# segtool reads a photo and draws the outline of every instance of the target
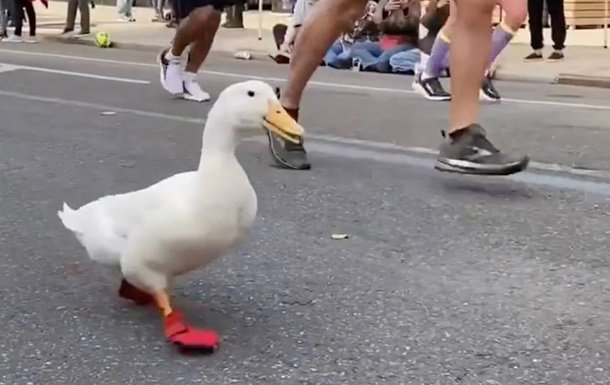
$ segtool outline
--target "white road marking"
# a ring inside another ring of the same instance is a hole
[[[0,73],[11,72],[16,70],[17,68],[13,65],[8,64],[4,64],[0,63]]]
[[[49,53],[32,52],[15,50],[0,49],[0,53],[29,56],[48,57],[61,59],[103,63],[124,66],[131,66],[157,68],[156,64],[108,59],[75,56]],[[502,98],[503,102],[528,105],[536,105],[565,108],[588,109],[610,111],[610,105],[606,105],[583,103],[574,103],[557,101],[529,99],[507,98]],[[308,85],[331,88],[358,90],[364,91],[388,93],[407,94],[415,94],[415,92],[409,89],[378,87],[345,83],[339,83],[311,80]],[[253,79],[277,82],[287,82],[284,78],[271,77],[218,71],[201,71],[202,74],[213,76],[243,79]]]
[[[125,83],[138,84],[149,84],[152,82],[142,80],[117,77],[106,76],[94,74],[61,70],[48,68],[29,66],[19,65],[15,65],[4,63],[0,63],[0,69],[5,66],[9,67],[11,71],[20,70],[26,70],[39,72],[56,74],[76,77],[91,78],[91,79],[106,80]]]
[[[200,119],[166,114],[157,112],[125,108],[95,103],[90,103],[81,101],[59,98],[39,96],[0,90],[0,96],[4,96],[32,101],[56,104],[77,107],[87,108],[97,110],[101,112],[106,111],[112,111],[132,114],[133,115],[151,118],[156,118],[195,124],[202,125],[205,121],[204,119]]]
[[[363,160],[362,159],[380,162],[433,169],[435,160],[431,158],[415,156],[411,154],[391,152],[383,152],[350,145],[319,142],[309,142],[307,150],[314,153],[317,152],[336,157],[340,157]],[[598,181],[590,181],[568,176],[534,173],[530,171],[526,171],[519,173],[504,177],[521,183],[559,189],[564,189],[610,197],[610,183]],[[265,136],[258,136],[245,139],[248,141],[266,144],[268,140]],[[485,176],[481,176],[481,178],[490,178]],[[530,169],[535,169],[535,167],[530,167]]]
[[[318,134],[308,133],[306,137],[319,143],[311,143],[318,148],[329,145],[336,149],[340,146],[352,149],[351,154],[358,153],[355,149],[360,149],[378,154],[372,158],[387,159],[392,159],[393,154],[388,151],[402,152],[401,156],[407,156],[418,161],[412,160],[410,164],[415,165],[429,165],[429,157],[437,155],[437,150],[428,148],[404,146],[390,143]],[[202,118],[195,118],[143,110],[126,108],[67,99],[40,96],[0,90],[0,96],[47,103],[86,108],[98,111],[115,111],[119,113],[125,113],[148,118],[160,119],[202,126],[206,120]],[[529,169],[533,170],[577,176],[584,176],[594,178],[610,180],[610,173],[599,170],[593,170],[579,169],[557,164],[537,162],[531,161]],[[245,140],[266,143],[266,136],[254,136]],[[586,182],[576,178],[572,178],[572,183]]]

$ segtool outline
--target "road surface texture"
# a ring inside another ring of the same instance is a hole
[[[314,169],[300,172],[271,168],[263,133],[254,133],[239,147],[239,156],[259,195],[259,217],[248,244],[209,268],[184,278],[176,289],[177,303],[194,323],[218,329],[224,339],[219,352],[210,356],[183,356],[164,342],[159,315],[152,309],[136,308],[117,297],[118,277],[87,259],[84,251],[55,215],[64,200],[75,207],[103,195],[139,189],[171,174],[195,168],[199,157],[202,122],[211,105],[171,99],[160,89],[154,57],[146,53],[47,44],[33,47],[0,46],[0,325],[0,384],[143,385],[155,384],[420,385],[470,384],[477,385],[586,385],[610,383],[610,220],[610,91],[538,84],[497,83],[505,99],[500,105],[483,105],[482,118],[496,144],[507,150],[526,152],[534,159],[528,172],[506,178],[461,176],[438,173],[432,167],[441,129],[447,125],[448,104],[428,102],[410,92],[410,78],[321,70],[307,91],[302,116]],[[200,78],[214,97],[229,84],[254,76],[280,86],[287,68],[268,63],[213,57]],[[347,240],[332,240],[333,233],[350,234]]]

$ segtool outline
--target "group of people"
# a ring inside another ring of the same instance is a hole
[[[365,71],[416,74],[412,88],[430,101],[448,101],[452,97],[443,87],[439,77],[450,74],[448,54],[453,26],[456,19],[455,12],[450,12],[450,0],[430,0],[422,13],[419,1],[369,0],[363,15],[357,20],[352,31],[344,34],[333,43],[325,55],[321,64],[336,69],[353,69]],[[505,14],[492,35],[492,47],[485,74],[480,86],[480,98],[489,101],[498,101],[502,98],[492,82],[492,65],[525,21],[529,12],[531,16],[529,22],[533,52],[527,56],[525,60],[543,59],[542,52],[543,42],[542,37],[544,0],[497,0]],[[278,63],[288,63],[295,38],[295,32],[316,1],[298,1],[293,14],[292,25],[285,28],[286,33],[278,43],[278,53],[270,56]],[[565,18],[562,1],[547,0],[547,9],[551,18],[554,44],[554,49],[547,59],[551,61],[564,59],[563,51],[566,35]],[[424,38],[419,37],[419,24],[424,25],[428,32]]]
[[[366,0],[297,0],[294,8],[293,21],[279,45],[290,50],[288,83],[281,94],[278,88],[278,96],[284,108],[294,119],[298,121],[301,98],[308,81],[321,63],[333,66],[342,63],[353,66],[355,58],[363,69],[386,69],[392,58],[416,48],[428,56],[423,69],[414,77],[413,88],[430,100],[442,100],[451,102],[449,128],[440,130],[443,138],[435,168],[451,172],[492,175],[507,175],[524,170],[529,162],[527,155],[504,153],[492,144],[483,128],[478,122],[480,97],[497,101],[501,97],[491,82],[490,66],[511,40],[526,18],[529,10],[532,19],[533,4],[545,0],[430,0],[422,19],[419,0],[381,0],[377,3]],[[171,94],[200,102],[210,100],[210,95],[196,82],[196,74],[206,59],[219,26],[223,9],[238,0],[176,0],[178,26],[173,42],[159,54],[162,87]],[[269,149],[276,163],[285,168],[303,170],[311,167],[304,143],[293,144],[269,133]],[[556,29],[564,29],[563,33],[553,32],[554,51],[548,59],[555,60],[563,58],[565,31],[562,0],[548,0],[552,26]],[[541,37],[542,15],[540,13],[540,31],[536,29],[538,21],[533,21],[532,36],[536,37],[533,55],[541,58],[542,41]],[[506,14],[500,24],[492,29],[492,13],[499,3]],[[450,70],[451,93],[445,91],[438,79],[445,70]],[[419,22],[429,29],[429,35],[419,40]],[[188,46],[188,57],[185,67],[181,65],[180,57]],[[371,39],[372,33],[381,33],[378,40]]]
[[[35,7],[32,0],[0,0],[0,41],[10,43],[18,43],[22,42],[31,43],[36,43],[36,28],[37,24]],[[23,36],[23,25],[25,20],[27,20],[29,27],[28,35]],[[41,0],[41,3],[48,8],[48,0]],[[10,35],[9,33],[9,26],[15,27]]]

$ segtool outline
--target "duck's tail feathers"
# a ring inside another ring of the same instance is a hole
[[[67,229],[72,231],[76,233],[81,233],[80,223],[79,219],[77,215],[77,211],[73,210],[68,204],[64,202],[62,210],[57,212],[57,213],[63,224]]]

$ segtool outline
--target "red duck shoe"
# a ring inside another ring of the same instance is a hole
[[[165,326],[165,335],[168,341],[185,350],[194,350],[211,353],[215,352],[218,348],[220,343],[220,338],[217,332],[212,330],[196,329],[184,323],[183,316],[180,312],[174,311],[165,317],[164,328]]]

